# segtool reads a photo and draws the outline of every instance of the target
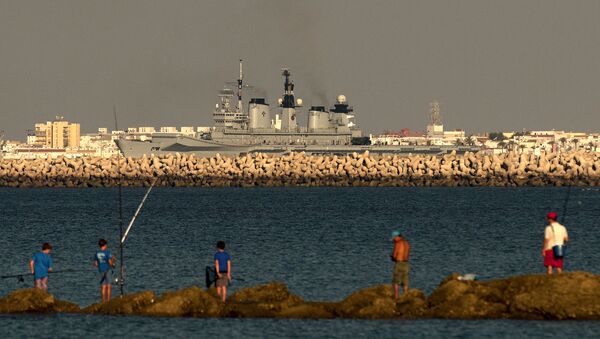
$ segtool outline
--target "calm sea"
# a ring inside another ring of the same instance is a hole
[[[310,300],[339,300],[358,289],[391,281],[391,263],[389,259],[391,230],[399,229],[412,244],[411,285],[430,293],[444,277],[453,272],[474,273],[484,280],[543,271],[541,252],[545,213],[552,210],[562,213],[568,188],[326,188],[184,189],[157,188],[152,192],[131,232],[125,251],[126,291],[152,290],[160,292],[202,283],[204,266],[211,262],[216,241],[224,240],[233,258],[234,275],[245,280],[234,282],[233,290],[275,280],[285,282],[292,292]],[[92,337],[115,336],[164,337],[397,337],[403,335],[418,337],[592,336],[600,331],[600,322],[464,321],[423,320],[413,321],[227,319],[183,319],[65,315],[41,316],[0,316],[0,333],[4,337]],[[87,305],[99,299],[96,275],[91,262],[99,238],[107,238],[111,246],[118,242],[117,189],[0,189],[0,269],[1,275],[26,272],[28,260],[46,240],[52,244],[55,269],[77,269],[85,272],[51,275],[50,291],[59,298]],[[572,188],[567,206],[566,224],[571,240],[566,269],[600,273],[599,236],[600,190]],[[123,189],[125,219],[129,221],[144,193],[144,189]],[[31,284],[30,280],[20,284],[16,279],[0,279],[0,295]]]

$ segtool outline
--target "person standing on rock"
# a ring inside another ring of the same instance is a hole
[[[217,247],[217,251],[214,256],[215,269],[217,277],[216,284],[217,293],[222,299],[223,303],[225,303],[227,294],[227,288],[228,284],[231,280],[231,257],[225,250],[225,241],[218,241],[216,247]]]
[[[94,265],[98,268],[100,275],[100,286],[102,302],[106,302],[110,301],[111,297],[111,290],[112,286],[111,275],[112,269],[114,266],[116,259],[107,248],[107,241],[104,239],[100,239],[98,243],[99,247],[94,257]]]
[[[35,254],[31,260],[30,259],[29,265],[31,272],[34,275],[35,287],[43,290],[47,291],[48,287],[48,278],[49,274],[52,270],[52,260],[50,254],[52,247],[48,242],[42,244],[42,251]]]
[[[397,301],[399,297],[399,285],[402,284],[404,290],[404,294],[408,293],[409,287],[409,271],[410,267],[408,262],[410,253],[410,245],[408,241],[404,239],[399,231],[392,231],[392,240],[394,244],[393,251],[391,255],[391,260],[395,263],[394,267],[392,283],[394,291],[394,297]]]
[[[557,213],[551,212],[547,214],[548,224],[545,229],[544,243],[542,253],[544,257],[544,265],[547,269],[547,274],[550,275],[553,273],[553,267],[556,268],[557,273],[562,273],[564,263],[563,261],[563,257],[555,257],[553,249],[554,246],[562,246],[569,240],[566,227],[557,222]]]

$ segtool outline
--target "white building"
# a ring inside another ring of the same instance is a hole
[[[176,127],[160,127],[159,131],[161,132],[159,133],[176,133],[178,132]]]

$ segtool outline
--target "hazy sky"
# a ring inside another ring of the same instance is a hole
[[[499,1],[423,1],[257,0],[131,1],[48,1],[0,0],[0,127],[8,137],[23,139],[26,130],[59,114],[82,124],[82,132],[92,132],[98,127],[114,127],[112,105],[117,105],[120,126],[211,126],[216,93],[226,81],[236,80],[239,57],[245,60],[246,79],[273,104],[282,91],[281,67],[290,67],[298,96],[303,98],[306,104],[332,104],[337,95],[343,93],[355,108],[357,123],[368,133],[407,128],[423,130],[428,120],[429,103],[436,98],[442,105],[442,119],[447,129],[464,128],[470,133],[493,130],[554,129],[600,131],[600,1],[503,0]]]

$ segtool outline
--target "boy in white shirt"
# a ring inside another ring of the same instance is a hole
[[[557,212],[551,212],[547,214],[548,224],[545,229],[544,244],[542,254],[544,257],[544,265],[547,269],[547,274],[551,275],[555,266],[557,273],[561,274],[564,264],[562,256],[558,258],[554,256],[553,247],[556,245],[564,245],[568,240],[568,235],[567,230],[564,226],[557,222]]]

